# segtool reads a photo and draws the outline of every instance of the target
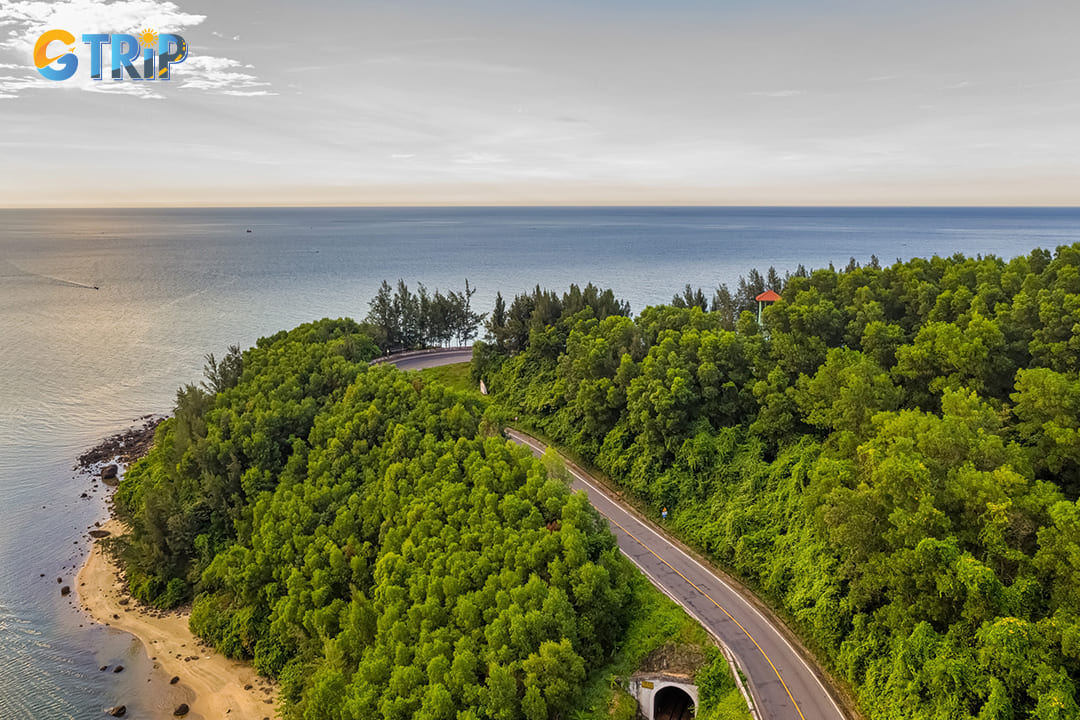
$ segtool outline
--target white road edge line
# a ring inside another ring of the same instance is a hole
[[[824,685],[817,673],[813,671],[800,652],[796,650],[782,633],[774,627],[772,622],[768,619],[751,603],[742,596],[738,591],[712,571],[703,566],[700,562],[662,536],[646,523],[636,518],[633,513],[628,512],[640,525],[665,544],[680,554],[722,585],[735,596],[749,609],[756,614],[763,623],[780,639],[813,678],[832,705],[840,720],[847,720],[846,716],[840,709],[832,695]],[[567,468],[575,478],[601,495],[611,500],[605,493],[584,477],[569,464]],[[533,439],[525,436],[515,431],[510,431],[517,434],[523,442],[534,449],[545,450],[546,446],[538,446],[533,444]]]
[[[717,634],[712,631],[693,609],[684,605],[644,567],[638,564],[631,555],[623,552],[623,556],[627,557],[652,584],[702,627],[714,640],[718,645],[733,674],[733,679],[746,703],[753,720],[764,720],[758,710],[759,704],[759,694],[749,674],[741,664],[737,656]],[[749,695],[746,685],[749,684]],[[744,675],[741,679],[740,672]]]

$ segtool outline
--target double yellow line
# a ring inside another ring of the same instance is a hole
[[[676,574],[708,600],[735,624],[755,646],[769,665],[778,679],[801,720],[806,719],[785,681],[771,659],[754,637],[738,620],[712,597],[700,587],[658,554],[648,545],[613,518],[605,514],[593,505],[599,513]],[[570,470],[579,480],[603,495],[604,494],[572,469]],[[535,446],[527,436],[521,436],[522,442],[534,450],[544,450]],[[615,505],[615,500],[607,499]]]
[[[733,616],[711,596],[700,587],[658,554],[649,546],[615,520],[601,512],[602,515],[666,566],[678,575],[692,587],[711,602],[733,622],[739,627],[755,646],[770,666],[783,687],[800,718],[806,720],[804,716],[782,676],[768,655],[748,630]]]

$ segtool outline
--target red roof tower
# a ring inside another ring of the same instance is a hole
[[[756,300],[758,304],[758,316],[757,318],[760,326],[762,323],[762,317],[764,308],[768,305],[780,300],[781,296],[772,290],[770,289],[756,296]]]

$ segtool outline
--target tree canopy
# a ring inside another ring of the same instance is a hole
[[[437,289],[432,295],[422,283],[414,294],[402,279],[394,290],[385,279],[374,298],[370,301],[367,322],[375,341],[387,351],[408,350],[449,344],[456,339],[465,346],[476,337],[478,326],[484,321],[485,315],[473,311],[471,302],[476,290],[466,279],[463,291],[449,291],[445,295]]]
[[[507,412],[581,456],[639,499],[670,511],[670,527],[754,587],[793,624],[836,674],[852,685],[867,716],[877,719],[1017,720],[1080,717],[1080,435],[1080,244],[1013,258],[951,256],[813,271],[750,273],[733,293],[723,286],[711,295],[687,286],[668,306],[646,307],[639,315],[560,307],[553,292],[538,290],[513,299],[518,314],[489,325],[486,339],[474,347],[473,370]],[[767,287],[781,294],[758,322],[752,298]]]
[[[244,353],[231,351],[220,364],[208,356],[206,388],[189,385],[179,391],[175,415],[160,426],[151,452],[127,472],[115,496],[117,514],[132,528],[122,553],[133,594],[166,607],[194,598],[190,628],[229,657],[251,659],[258,671],[279,678],[285,717],[311,719],[393,719],[556,720],[580,708],[587,669],[604,668],[621,642],[641,590],[607,527],[582,494],[571,494],[565,476],[505,439],[476,394],[458,392],[387,366],[367,365],[379,352],[357,323],[323,320],[266,338]]]

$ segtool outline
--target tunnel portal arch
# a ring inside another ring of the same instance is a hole
[[[630,694],[636,698],[638,702],[640,716],[648,720],[691,720],[695,715],[698,698],[698,689],[689,678],[651,674],[637,675],[630,679],[626,687]]]
[[[653,720],[692,720],[695,715],[695,698],[679,685],[671,684],[658,688],[653,697],[653,706],[651,716]]]

